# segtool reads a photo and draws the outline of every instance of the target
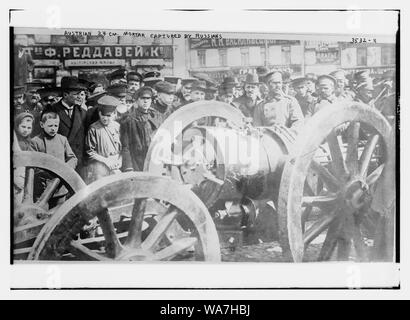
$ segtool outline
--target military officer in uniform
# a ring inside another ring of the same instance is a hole
[[[275,124],[281,124],[296,131],[303,122],[304,117],[298,102],[295,98],[284,94],[282,86],[283,82],[282,73],[278,71],[270,72],[266,77],[266,81],[269,89],[269,93],[265,100],[256,106],[253,117],[255,126],[271,126]]]
[[[295,93],[295,97],[299,104],[301,108],[303,115],[306,116],[308,112],[309,106],[315,103],[316,102],[316,98],[314,98],[308,89],[308,80],[304,77],[300,77],[302,78],[297,78],[293,80],[291,84]]]
[[[308,91],[312,96],[316,98],[318,97],[318,93],[316,92],[317,76],[313,73],[306,73],[305,76],[306,80],[307,78],[307,83]]]

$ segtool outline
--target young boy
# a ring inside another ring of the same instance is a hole
[[[113,174],[120,173],[120,169],[122,164],[122,159],[120,153],[121,149],[120,134],[120,124],[114,120],[116,109],[122,102],[115,97],[106,95],[97,100],[99,120],[93,123],[90,127],[87,134],[85,143],[88,160],[85,182],[90,183],[102,177]]]
[[[69,166],[75,170],[77,163],[77,159],[70,146],[68,141],[66,137],[62,135],[57,133],[59,128],[59,124],[60,120],[58,114],[52,111],[44,111],[41,117],[40,125],[42,132],[38,135],[32,139],[32,143],[31,145],[34,151],[46,153],[52,155],[57,158],[65,162]]]
[[[31,113],[25,112],[21,112],[23,113],[18,114],[15,119],[15,131],[17,139],[18,144],[21,151],[32,151],[31,144],[31,135],[33,127],[34,117]]]
[[[34,151],[46,153],[53,156],[62,161],[75,170],[77,163],[77,158],[72,150],[66,137],[57,133],[58,131],[60,120],[58,114],[49,110],[45,110],[41,116],[40,125],[42,132],[32,139],[32,148]],[[56,177],[42,170],[36,173],[34,198],[39,197],[48,185],[54,181]],[[66,188],[63,186],[54,193],[53,197],[49,202],[49,209],[63,202],[68,192]]]

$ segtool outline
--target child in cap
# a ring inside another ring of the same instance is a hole
[[[31,142],[31,135],[33,127],[34,121],[34,116],[30,113],[26,112],[22,112],[15,117],[15,126],[14,126],[18,144],[21,151],[32,151]]]
[[[97,100],[99,120],[93,123],[90,127],[87,134],[85,143],[86,147],[86,153],[88,157],[88,163],[86,173],[86,183],[90,183],[102,177],[113,174],[120,173],[120,169],[122,165],[122,158],[120,154],[121,149],[120,134],[120,124],[114,120],[116,111],[116,108],[122,103],[118,99],[112,96],[104,96]]]

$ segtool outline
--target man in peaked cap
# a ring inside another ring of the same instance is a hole
[[[119,83],[125,83],[126,85],[127,81],[126,79],[127,71],[123,68],[121,68],[114,71],[110,74],[107,77],[109,81],[110,85],[111,85]]]
[[[118,99],[112,96],[107,95],[102,97],[97,101],[99,120],[93,123],[88,130],[85,142],[85,150],[87,157],[87,165],[85,178],[85,182],[88,184],[105,176],[113,174],[120,173],[120,169],[122,165],[120,134],[120,125],[113,119],[117,108],[121,103]]]
[[[129,72],[126,77],[127,79],[128,89],[132,95],[134,93],[142,86],[143,77],[140,73],[136,72]]]
[[[354,93],[351,91],[347,89],[347,80],[345,75],[345,71],[341,69],[337,69],[329,74],[334,77],[336,79],[336,83],[335,94],[340,100],[344,99],[348,101],[352,101],[354,98]]]
[[[370,77],[367,80],[360,83],[356,86],[356,94],[355,101],[363,102],[363,103],[367,104],[371,104],[371,100],[373,99],[373,94],[374,90],[373,81]]]
[[[295,97],[299,104],[301,108],[303,115],[306,116],[310,105],[315,103],[316,102],[316,98],[314,98],[308,90],[308,83],[307,85],[308,80],[304,77],[300,77],[293,80],[292,80],[291,84],[295,93]]]
[[[296,131],[303,122],[303,114],[300,108],[299,104],[295,98],[284,94],[282,86],[283,82],[282,73],[278,71],[268,73],[266,77],[266,82],[269,89],[269,94],[261,103],[256,106],[254,114],[254,126],[271,126],[277,124],[283,125]]]
[[[165,78],[161,77],[161,73],[158,71],[150,71],[143,74],[143,82],[145,86],[150,86],[148,87],[154,88],[156,83],[161,82],[159,81],[164,81],[164,79]]]
[[[145,86],[137,91],[134,95],[136,102],[129,111],[123,120],[120,125],[121,140],[122,144],[123,171],[143,171],[145,158],[154,132],[158,129],[162,122],[162,115],[155,109],[151,107],[154,95],[153,89],[149,87]]]
[[[28,112],[31,110],[30,109],[26,102],[25,91],[25,87],[23,86],[15,86],[14,89],[14,97],[13,101],[14,107],[14,115],[16,115],[22,112]]]
[[[84,145],[85,135],[85,126],[86,112],[81,106],[82,101],[79,95],[81,91],[85,90],[85,87],[80,82],[77,77],[62,77],[61,84],[62,99],[58,102],[48,108],[58,114],[60,118],[60,123],[58,133],[66,137],[72,149],[78,160],[76,171],[83,176]]]
[[[256,74],[248,73],[245,77],[243,88],[244,94],[238,98],[234,100],[234,103],[244,115],[246,117],[253,118],[255,109],[258,104],[262,102],[262,100],[259,95],[260,94],[259,89],[260,82],[258,77]]]
[[[320,75],[317,80],[318,86],[318,97],[316,103],[309,106],[308,111],[306,117],[310,117],[321,109],[327,106],[341,101],[336,97],[335,93],[335,89],[337,84],[336,80],[333,76],[329,75]]]
[[[174,98],[176,92],[175,85],[165,81],[160,81],[155,84],[154,89],[157,94],[157,100],[153,103],[152,107],[159,112],[162,117],[162,122],[173,112],[174,104],[175,99]]]
[[[123,83],[119,83],[111,85],[105,89],[108,95],[116,97],[117,99],[121,101],[122,104],[126,104],[126,97],[128,92],[128,88],[127,84]]]

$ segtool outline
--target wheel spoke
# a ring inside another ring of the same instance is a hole
[[[366,182],[369,186],[375,183],[379,178],[382,173],[382,172],[384,168],[384,163],[377,168],[366,178]]]
[[[34,168],[26,168],[25,175],[24,192],[23,199],[23,203],[25,204],[29,204],[33,203],[33,198],[34,178]]]
[[[364,178],[367,174],[368,169],[371,159],[372,156],[380,137],[377,133],[371,137],[367,142],[364,148],[360,158],[360,170],[359,174]]]
[[[303,237],[305,246],[309,245],[312,241],[320,235],[332,222],[335,218],[334,212],[337,210],[333,210],[330,214],[326,214],[313,223],[313,225],[308,228]]]
[[[80,260],[87,261],[87,260],[102,261],[110,261],[110,259],[89,249],[78,241],[73,240],[67,248],[67,250]]]
[[[360,227],[356,224],[355,223],[353,230],[353,241],[357,257],[359,261],[365,261],[369,260],[367,259],[366,248],[363,239],[360,229]]]
[[[188,238],[183,238],[179,239],[174,242],[169,246],[157,252],[153,255],[153,260],[169,260],[176,256],[176,255],[181,253],[187,250],[196,244],[197,240],[197,238],[187,237]]]
[[[346,168],[338,138],[335,132],[331,132],[327,138],[327,140],[332,159],[332,167],[334,171],[338,178],[343,178],[346,174]]]
[[[320,177],[327,186],[331,191],[336,191],[338,190],[341,183],[338,179],[323,166],[319,163],[316,161],[314,159],[311,163],[311,167],[314,171],[318,173]]]
[[[358,173],[358,144],[360,128],[360,122],[353,122],[349,125],[347,135],[348,141],[348,145],[346,155],[346,165],[348,170],[350,174],[354,176]]]
[[[38,200],[36,204],[37,205],[43,208],[47,208],[47,206],[48,202],[57,189],[60,184],[60,179],[58,178],[56,178],[51,181],[50,182],[47,187],[42,194]]]
[[[142,226],[144,218],[144,214],[147,203],[147,199],[135,199],[132,211],[132,215],[131,220],[129,226],[129,231],[128,236],[126,240],[125,245],[132,248],[138,248],[141,244]]]
[[[318,261],[326,261],[330,259],[336,247],[338,237],[343,225],[341,217],[337,217],[329,226],[325,239],[320,252],[319,254]]]
[[[113,258],[117,257],[123,249],[118,237],[110,216],[107,209],[104,209],[97,213],[98,221],[100,225],[104,235],[105,239],[105,249],[108,257]]]
[[[331,204],[337,200],[337,195],[332,193],[332,194],[316,196],[306,196],[302,198],[302,207],[309,206],[314,206],[318,207]]]
[[[173,207],[170,208],[172,208],[170,212],[164,215],[160,221],[156,224],[154,228],[147,237],[141,245],[141,247],[145,250],[153,250],[154,248],[165,234],[167,230],[175,219],[178,213],[178,210]]]
[[[302,213],[301,215],[302,229],[303,234],[305,231],[305,224],[308,220],[313,208],[312,206],[307,206],[303,212]]]

